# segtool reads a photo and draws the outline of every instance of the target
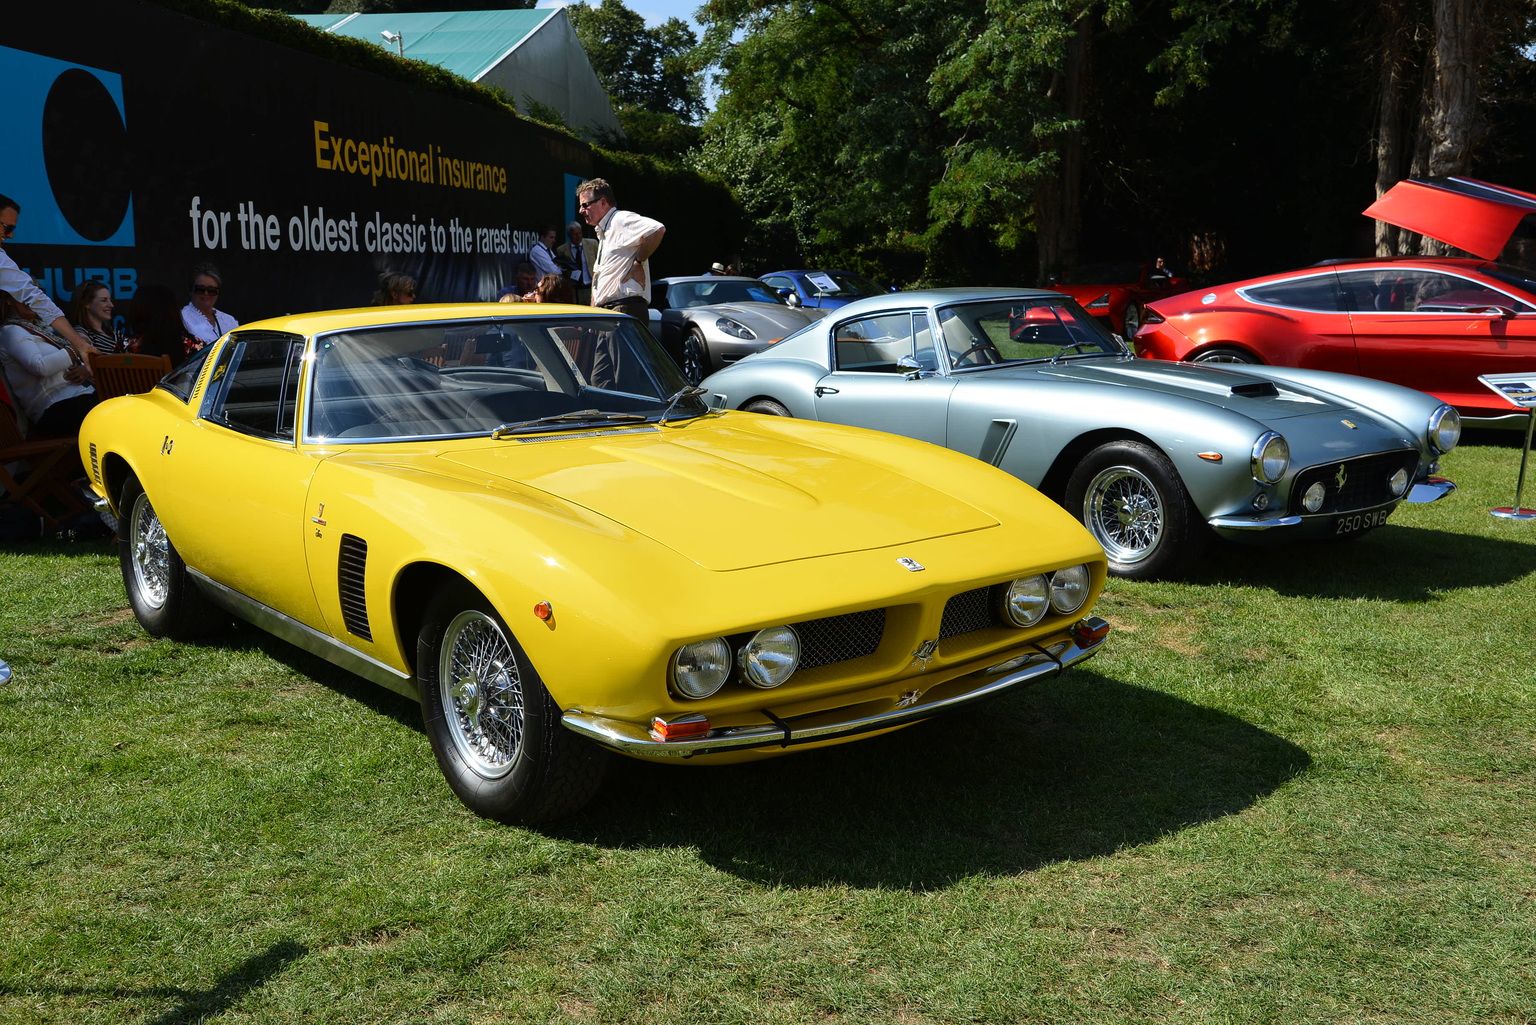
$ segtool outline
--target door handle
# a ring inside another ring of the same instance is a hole
[[[815,397],[821,397],[830,394],[838,394],[840,389],[829,387],[817,386],[814,391]]]

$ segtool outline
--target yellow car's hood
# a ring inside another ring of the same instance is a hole
[[[914,478],[825,445],[713,424],[701,431],[660,429],[631,434],[609,432],[586,438],[551,436],[501,440],[488,447],[442,453],[442,458],[482,475],[533,488],[622,524],[713,570],[729,570],[895,545],[997,526],[996,518]]]

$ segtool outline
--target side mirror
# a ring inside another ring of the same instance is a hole
[[[789,306],[798,308],[803,304],[797,292],[790,288],[780,288],[775,291]]]
[[[920,379],[925,370],[922,365],[914,356],[906,355],[898,358],[896,365],[903,373],[904,380],[915,380]]]

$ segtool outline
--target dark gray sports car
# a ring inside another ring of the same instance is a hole
[[[790,307],[773,288],[755,278],[723,276],[665,277],[654,283],[651,317],[651,328],[678,362],[690,383],[694,384],[715,369],[763,349],[824,316],[827,310]]]
[[[1000,466],[1054,498],[1081,519],[1105,548],[1112,572],[1133,579],[1175,575],[1190,567],[1210,533],[1242,541],[1356,536],[1382,524],[1401,501],[1434,501],[1455,488],[1437,475],[1437,460],[1459,440],[1460,420],[1453,408],[1421,392],[1361,377],[1292,368],[1188,364],[1135,359],[1118,339],[1066,295],[1035,290],[943,289],[863,298],[765,351],[725,368],[703,381],[716,405],[873,428],[940,444]]]

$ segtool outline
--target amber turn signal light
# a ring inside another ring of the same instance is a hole
[[[668,721],[660,717],[654,718],[651,727],[652,735],[662,741],[670,741],[706,737],[711,727],[706,716],[695,714]]]
[[[1074,640],[1080,648],[1085,648],[1095,645],[1103,640],[1110,631],[1110,624],[1098,616],[1078,621],[1071,629],[1070,632]]]

